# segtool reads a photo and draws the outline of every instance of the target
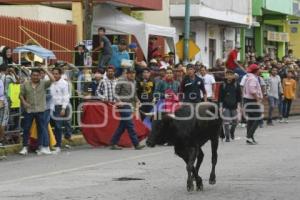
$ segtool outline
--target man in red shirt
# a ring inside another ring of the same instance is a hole
[[[237,59],[239,52],[241,48],[241,47],[238,43],[233,50],[229,53],[228,58],[226,62],[226,68],[230,70],[232,70],[237,74],[239,75],[239,82],[241,79],[246,73],[242,66],[238,63]]]

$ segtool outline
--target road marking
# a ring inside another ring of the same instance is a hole
[[[173,151],[173,149],[168,149],[168,150],[145,154],[137,156],[130,157],[122,159],[113,160],[104,162],[100,162],[95,164],[87,165],[75,168],[68,169],[56,171],[48,173],[31,176],[20,178],[2,182],[0,182],[0,185],[7,184],[16,183],[14,182],[19,182],[27,180],[36,179],[45,177],[58,175],[86,169],[98,167],[110,164],[118,163],[142,158],[150,157],[162,154]]]

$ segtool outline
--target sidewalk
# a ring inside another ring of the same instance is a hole
[[[16,154],[21,150],[22,146],[21,144],[16,144],[14,145],[10,145],[2,147],[0,147],[0,161],[2,156],[3,157],[4,157],[10,154]],[[66,141],[68,140],[63,139],[62,143],[63,145],[78,146],[86,144],[86,142],[83,136],[81,135],[74,135],[72,138],[72,142]]]

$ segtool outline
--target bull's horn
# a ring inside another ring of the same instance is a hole
[[[167,116],[174,119],[175,118],[176,118],[175,114],[171,113],[169,114],[167,114]]]
[[[155,112],[145,113],[147,112],[139,111],[144,115],[150,117],[154,116],[155,114]]]

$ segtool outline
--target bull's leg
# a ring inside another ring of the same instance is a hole
[[[199,170],[202,163],[203,162],[204,154],[201,148],[201,146],[198,151],[196,166],[195,167],[194,174],[196,182],[197,188],[198,191],[202,191],[203,189],[203,183],[202,179],[199,175]]]
[[[194,164],[196,159],[197,153],[197,148],[193,147],[189,148],[187,148],[187,154],[188,156],[187,165],[186,167],[188,176],[187,181],[187,191],[191,191],[194,190],[193,179],[192,172],[193,174],[194,168]]]
[[[216,167],[218,155],[217,153],[218,147],[218,143],[219,141],[217,136],[215,139],[214,137],[211,141],[212,157],[212,169],[209,180],[209,184],[213,185],[214,184],[216,183],[215,166]]]

